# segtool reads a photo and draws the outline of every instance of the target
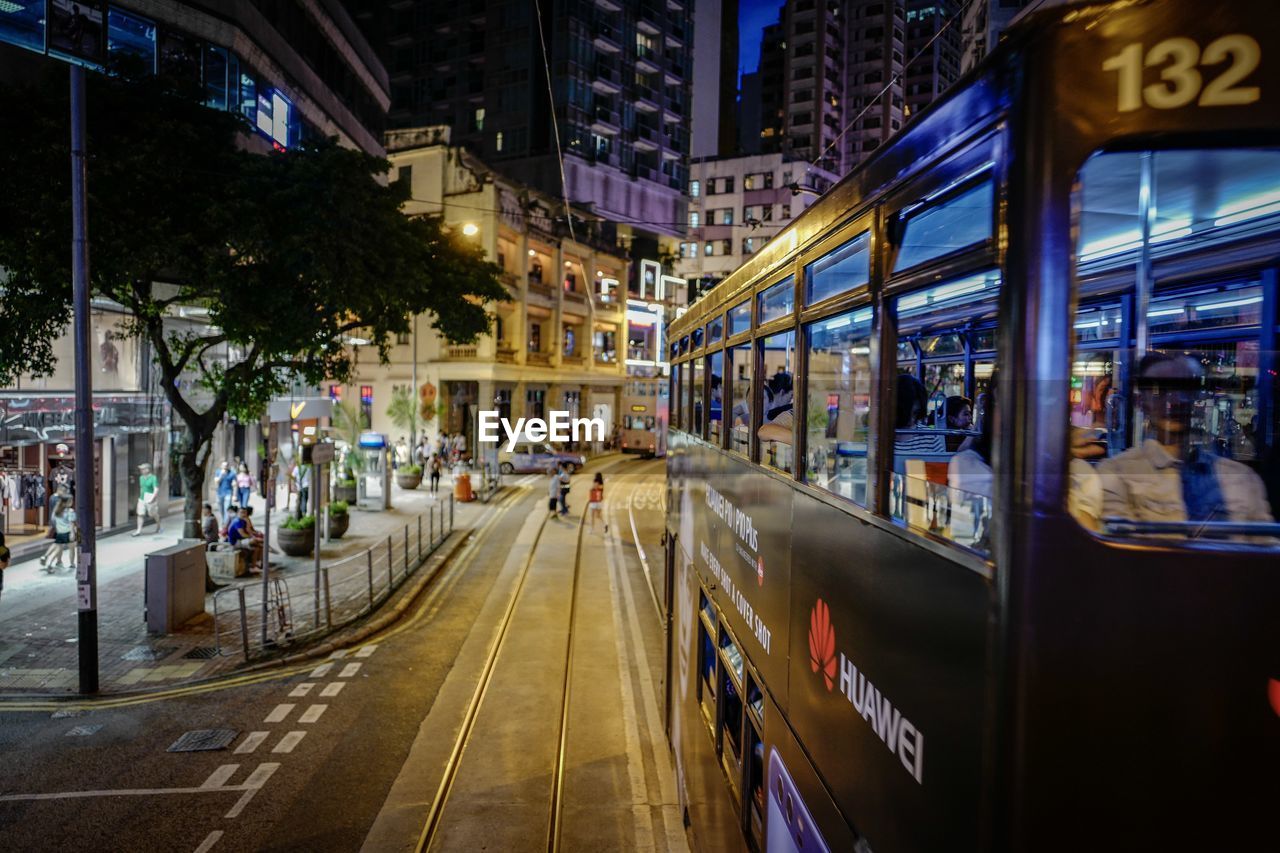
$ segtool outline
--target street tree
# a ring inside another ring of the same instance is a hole
[[[131,318],[127,330],[148,342],[158,386],[187,430],[176,459],[186,494],[184,534],[196,537],[213,434],[228,413],[244,422],[260,417],[268,401],[298,383],[348,382],[353,370],[350,342],[358,338],[385,363],[393,336],[409,332],[412,315],[424,314],[450,342],[469,343],[489,328],[488,302],[506,297],[493,267],[476,247],[450,234],[437,218],[404,216],[407,187],[386,181],[388,162],[324,139],[285,151],[254,153],[261,144],[240,116],[204,107],[200,95],[175,81],[126,74],[91,76],[88,94],[90,277],[94,293],[120,304]],[[25,374],[48,375],[54,367],[51,342],[65,330],[70,317],[70,172],[65,75],[34,85],[0,91],[0,245],[0,386]],[[201,321],[176,323],[180,311]]]

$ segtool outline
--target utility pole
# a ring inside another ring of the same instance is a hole
[[[410,463],[414,465],[417,444],[416,425],[419,413],[417,371],[418,353],[417,344],[418,316],[416,313],[413,317],[412,340],[412,363],[411,367],[412,377],[412,391],[410,397],[413,408],[410,424]],[[425,468],[425,458],[423,462]]]
[[[86,152],[85,129],[85,76],[83,66],[72,64],[70,70],[71,176],[73,224],[72,253],[75,408],[75,452],[76,516],[80,534],[80,553],[77,565],[79,693],[95,694],[99,688],[95,547],[96,537],[94,465],[94,432],[90,359],[90,337],[89,261],[87,235]]]

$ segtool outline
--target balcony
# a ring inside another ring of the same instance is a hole
[[[660,71],[660,67],[657,63],[658,55],[654,49],[637,44],[636,51],[636,70],[646,73],[656,73]]]
[[[636,25],[639,30],[650,35],[658,35],[660,31],[660,25],[664,18],[656,3],[644,2],[638,5],[636,12]]]
[[[646,151],[656,151],[658,148],[657,142],[658,132],[656,128],[641,124],[637,124],[634,145],[637,150]]]
[[[596,62],[592,87],[597,92],[608,94],[618,94],[621,90],[621,72],[611,64],[603,62]]]
[[[619,34],[611,25],[602,24],[597,27],[593,43],[596,49],[606,54],[620,54],[622,49]]]
[[[513,364],[516,362],[516,350],[508,345],[500,344],[496,351],[496,361],[500,363]]]
[[[595,110],[591,130],[598,135],[613,136],[619,134],[619,125],[615,112],[608,106],[597,106]]]
[[[550,353],[539,351],[531,351],[527,353],[526,362],[531,365],[550,366]]]
[[[650,113],[654,113],[658,111],[659,107],[658,103],[659,97],[657,92],[653,89],[647,86],[637,85],[634,89],[634,94],[636,99],[635,106],[638,111]]]
[[[530,276],[528,279],[528,290],[531,295],[543,297],[547,299],[554,299],[554,292],[551,286],[543,283],[541,279]]]
[[[566,354],[562,356],[561,361],[563,365],[578,366],[584,365],[585,361],[583,356],[576,354]]]
[[[445,348],[444,357],[448,360],[454,361],[461,360],[475,360],[479,358],[478,347],[474,345],[447,345]]]

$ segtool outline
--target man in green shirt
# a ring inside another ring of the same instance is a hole
[[[146,519],[150,517],[154,520],[157,526],[157,533],[160,533],[160,524],[158,494],[158,478],[152,472],[151,465],[144,463],[139,466],[139,486],[140,496],[136,506],[137,528],[132,536],[139,536]]]

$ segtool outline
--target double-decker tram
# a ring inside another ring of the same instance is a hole
[[[1280,484],[1277,334],[1280,321],[1280,28],[1263,0],[1136,2],[1060,6],[1031,15],[989,58],[671,326],[672,384],[666,570],[668,720],[683,805],[702,849],[954,851],[1274,849],[1280,842]]]
[[[619,449],[625,454],[638,454],[648,458],[666,456],[668,410],[669,406],[668,380],[653,370],[651,375],[630,374],[627,379],[622,400],[621,427],[619,438]]]

